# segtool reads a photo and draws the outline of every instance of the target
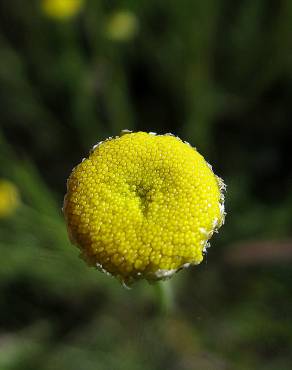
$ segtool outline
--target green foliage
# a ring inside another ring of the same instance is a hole
[[[292,214],[291,171],[291,129],[292,67],[291,49],[292,31],[292,4],[290,0],[275,2],[259,0],[233,1],[229,0],[163,1],[145,0],[107,1],[87,0],[80,15],[65,21],[53,20],[42,14],[39,1],[12,0],[0,2],[0,177],[10,180],[19,188],[21,204],[15,214],[0,221],[0,311],[0,369],[10,370],[109,369],[176,369],[185,370],[230,369],[234,370],[259,369],[277,370],[290,368],[292,339],[291,258],[292,254],[291,233]],[[148,131],[173,132],[198,147],[228,184],[226,224],[212,242],[206,263],[178,274],[171,280],[172,292],[140,282],[128,292],[114,280],[88,267],[78,257],[78,250],[69,243],[61,210],[66,180],[71,170],[95,143],[125,128]],[[131,11],[139,23],[138,34],[122,42],[108,38],[105,31],[108,17],[121,9]],[[249,258],[232,260],[229,254],[249,252]],[[264,243],[273,240],[275,247],[271,258]],[[257,256],[250,244],[265,241]],[[284,253],[281,242],[287,238],[289,248]],[[167,300],[172,300],[172,309],[165,307]]]

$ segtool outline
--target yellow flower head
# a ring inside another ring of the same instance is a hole
[[[52,18],[61,20],[66,19],[68,19],[78,14],[81,9],[84,2],[83,0],[42,0],[42,9],[44,13],[48,16]]]
[[[9,216],[14,213],[14,212],[17,208],[18,207],[20,202],[19,198],[19,194],[17,189],[14,184],[6,180],[0,180],[0,218],[4,218]]]
[[[208,245],[208,240],[224,221],[224,212],[223,181],[213,174],[211,167],[195,149],[171,134],[159,135],[152,133],[123,131],[121,136],[110,138],[96,145],[92,150],[88,158],[82,161],[73,171],[68,180],[67,191],[64,202],[64,212],[71,241],[79,246],[82,256],[89,264],[117,277],[127,285],[140,278],[151,280],[166,279],[182,268],[200,263]]]
[[[105,29],[106,36],[111,40],[120,41],[127,41],[133,38],[136,34],[138,30],[138,20],[135,15],[135,14],[129,11],[117,11],[111,15],[108,19]]]

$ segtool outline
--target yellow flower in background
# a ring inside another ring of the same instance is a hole
[[[224,182],[214,174],[211,167],[195,149],[171,134],[159,135],[152,133],[123,131],[121,136],[110,138],[96,145],[92,150],[88,158],[74,168],[67,182],[67,192],[64,202],[64,213],[71,241],[79,246],[82,256],[89,264],[115,276],[120,280],[127,284],[141,278],[156,280],[168,278],[181,268],[201,263],[208,244],[208,239],[224,222]]]
[[[115,41],[127,41],[133,38],[136,34],[138,30],[138,20],[134,13],[127,11],[117,11],[110,16],[107,21],[105,29],[105,33],[108,38]]]
[[[84,3],[84,0],[42,0],[42,9],[44,13],[48,16],[52,18],[61,20],[70,18],[74,16],[79,13]]]
[[[14,184],[6,180],[0,180],[0,218],[4,218],[9,216],[14,213],[15,209],[16,210],[20,203],[18,190]]]

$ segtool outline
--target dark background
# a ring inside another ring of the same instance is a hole
[[[222,370],[289,370],[292,363],[292,243],[291,239],[292,221],[291,117],[292,111],[292,2],[288,0],[226,0],[162,1],[156,0],[84,1],[75,15],[49,14],[41,1],[0,1],[0,178],[19,194],[18,206],[7,203],[0,220],[0,368],[4,370],[115,369]],[[66,181],[72,168],[84,157],[95,143],[126,128],[161,133],[172,132],[197,147],[227,184],[226,208],[227,212],[226,224],[211,241],[212,246],[202,264],[179,273],[161,288],[141,282],[126,290],[115,280],[87,267],[78,257],[78,251],[68,241],[61,210]],[[8,195],[0,190],[0,201]],[[124,21],[114,22],[122,13]]]

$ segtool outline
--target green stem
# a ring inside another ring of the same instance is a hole
[[[154,284],[155,289],[156,293],[159,310],[161,314],[171,313],[174,309],[175,304],[174,303],[174,298],[173,289],[170,281],[168,280],[166,281],[160,281]]]

